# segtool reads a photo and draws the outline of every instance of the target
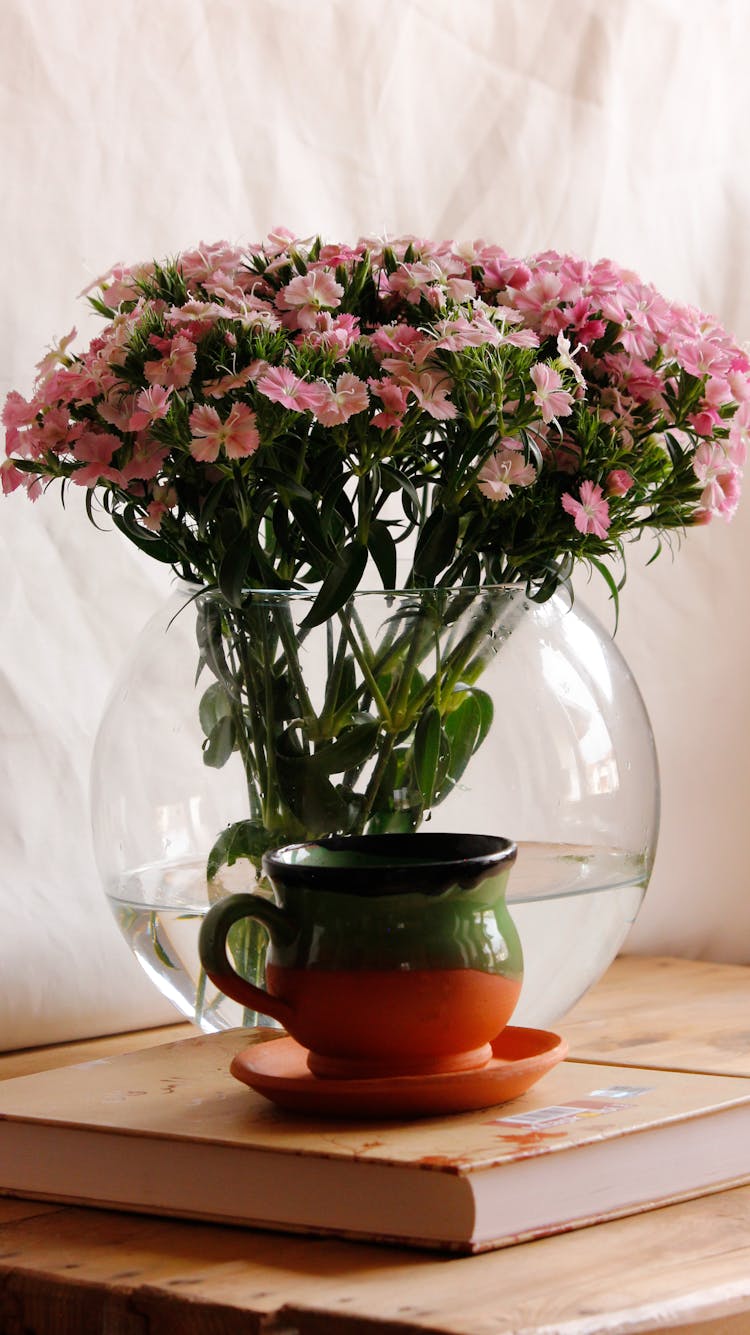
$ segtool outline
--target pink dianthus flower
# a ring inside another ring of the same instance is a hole
[[[309,384],[293,373],[288,367],[274,366],[268,369],[265,374],[257,380],[257,390],[271,401],[280,403],[286,408],[299,412],[316,408],[320,400],[320,393],[317,387]]]
[[[196,365],[196,352],[195,345],[181,334],[170,340],[157,340],[165,354],[161,359],[147,361],[144,366],[144,373],[150,384],[157,384],[174,388],[183,388],[189,384]]]
[[[623,469],[617,469],[609,472],[606,478],[606,490],[609,495],[620,496],[625,496],[634,484],[634,479],[628,471]]]
[[[604,540],[610,525],[609,506],[600,486],[589,481],[583,481],[579,488],[579,500],[575,499],[569,492],[562,495],[562,505],[564,510],[573,517],[576,529],[584,535],[591,534]]]
[[[420,374],[409,372],[401,377],[401,382],[416,398],[423,411],[437,420],[454,419],[457,415],[457,409],[447,396],[454,385],[447,375],[423,370]]]
[[[548,423],[557,417],[569,415],[572,410],[573,396],[563,388],[561,376],[554,368],[545,363],[539,363],[531,367],[530,374],[535,386],[532,398],[541,412],[543,422]]]
[[[91,487],[102,481],[119,481],[119,471],[110,467],[114,453],[120,443],[119,438],[105,432],[85,431],[77,440],[75,446],[75,457],[85,465],[72,474],[72,480],[79,485]]]
[[[367,409],[369,402],[369,396],[367,388],[363,381],[353,374],[345,373],[337,378],[335,389],[326,382],[317,382],[316,388],[320,391],[320,399],[314,410],[315,418],[325,426],[332,426],[346,422],[351,417]]]
[[[305,274],[293,278],[288,285],[279,292],[276,304],[282,309],[287,309],[295,312],[298,327],[304,329],[314,328],[318,313],[323,309],[330,309],[338,306],[344,290],[331,273],[323,269],[316,270],[312,269]]]
[[[155,384],[147,390],[141,391],[136,400],[135,409],[129,418],[128,429],[132,431],[137,431],[148,425],[155,420],[163,419],[169,411],[169,404],[173,388]]]
[[[194,458],[202,462],[214,462],[222,449],[229,459],[238,459],[250,455],[258,448],[260,441],[255,415],[245,404],[234,403],[226,420],[222,421],[216,409],[205,404],[196,406],[191,413],[189,420],[192,436],[190,451]]]
[[[537,475],[535,467],[529,463],[525,463],[523,456],[517,448],[496,450],[484,464],[478,475],[478,488],[491,501],[503,501],[511,496],[513,487],[526,487],[532,485]]]

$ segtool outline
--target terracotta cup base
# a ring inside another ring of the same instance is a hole
[[[408,1057],[396,1058],[356,1058],[336,1057],[309,1051],[307,1058],[307,1065],[314,1076],[325,1079],[385,1079],[406,1076],[426,1076],[448,1074],[480,1069],[488,1064],[493,1056],[492,1044],[487,1043],[481,1046],[465,1052],[430,1056],[419,1058]]]

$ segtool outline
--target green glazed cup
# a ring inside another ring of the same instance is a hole
[[[505,902],[506,886],[517,848],[510,840],[496,836],[422,833],[329,837],[281,848],[263,857],[263,868],[275,891],[275,904],[251,894],[232,895],[211,907],[200,933],[200,955],[205,971],[219,989],[243,1005],[274,1017],[309,1051],[308,1064],[315,1075],[337,1077],[432,1074],[476,1068],[492,1058],[491,1041],[505,1028],[519,996],[523,970],[520,941]],[[233,924],[244,917],[259,921],[267,930],[266,991],[238,976],[227,956],[227,935]]]

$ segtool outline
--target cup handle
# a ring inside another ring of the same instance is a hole
[[[201,925],[199,940],[199,954],[204,971],[219,990],[245,1007],[270,1015],[285,1027],[292,1014],[291,1007],[280,998],[273,996],[241,977],[232,966],[227,955],[227,937],[232,925],[244,918],[251,918],[260,922],[267,930],[271,939],[288,940],[293,930],[285,914],[274,904],[255,895],[239,893],[229,896],[213,905],[207,913]]]

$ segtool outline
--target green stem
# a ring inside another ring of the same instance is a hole
[[[352,833],[359,834],[363,833],[368,820],[384,774],[391,757],[395,744],[396,738],[395,734],[389,732],[381,748],[376,765],[371,776],[363,798],[362,807]]]
[[[199,1025],[204,1016],[205,1006],[205,998],[207,982],[207,976],[202,966],[198,975],[194,1013],[195,1023]]]
[[[404,712],[408,701],[414,674],[424,655],[424,618],[420,616],[410,628],[408,653],[401,672],[396,689],[392,712],[393,719],[399,726],[404,727]]]
[[[278,787],[275,754],[274,710],[273,691],[273,674],[272,670],[273,656],[269,651],[268,631],[265,616],[261,615],[261,621],[264,665],[263,680],[264,704],[264,720],[266,739],[266,783],[263,796],[264,823],[267,829],[272,829],[274,825],[273,815],[277,802]]]
[[[346,640],[344,634],[340,635],[338,644],[334,657],[332,649],[332,623],[329,619],[326,626],[326,631],[329,644],[329,664],[328,677],[323,708],[320,721],[320,731],[323,738],[329,736],[336,715],[341,712],[341,706],[337,707],[337,701],[342,679],[344,664],[346,660]],[[351,703],[352,710],[356,702],[356,695]]]
[[[479,626],[461,640],[445,661],[442,670],[445,674],[441,684],[437,679],[440,668],[439,664],[436,674],[417,695],[412,703],[412,717],[416,717],[424,706],[431,701],[437,703],[440,696],[447,698],[461,679],[466,676],[465,668],[480,645],[486,641],[488,632],[494,621],[493,615],[488,615]]]
[[[513,609],[515,595],[510,595],[509,601],[504,598],[500,607],[492,601],[492,596],[488,595],[488,605],[483,615],[473,629],[462,638],[445,660],[442,668],[443,678],[440,688],[434,678],[428,682],[413,702],[414,717],[440,690],[444,699],[448,697],[461,679],[470,684],[480,675],[485,665],[481,658],[476,662],[473,669],[467,673],[467,666],[479,647],[486,643],[490,631],[499,624],[504,614]],[[515,610],[515,616],[507,621],[504,627],[506,638],[512,631],[523,609],[522,601]]]
[[[355,657],[385,726],[390,729],[392,722],[391,712],[385,699],[376,681],[366,657],[363,653],[352,628],[346,608],[340,608],[337,614]]]
[[[229,655],[232,668],[233,682],[239,682],[239,688],[230,693],[231,707],[238,747],[244,771],[251,817],[255,818],[261,813],[261,804],[257,788],[260,777],[256,758],[247,731],[246,713],[242,701],[242,683],[245,682],[245,692],[250,706],[250,694],[247,682],[248,665],[243,661],[242,650],[245,646],[243,627],[228,616],[228,622],[232,630],[234,644],[229,646]]]
[[[304,719],[311,740],[317,740],[319,733],[319,721],[309,696],[300,667],[298,655],[299,643],[296,638],[288,609],[282,606],[274,606],[273,613],[285,653],[285,667],[293,681],[299,702],[301,715]]]
[[[440,711],[441,705],[441,686],[442,666],[440,632],[440,628],[436,625],[434,629],[435,657],[435,678],[434,703],[436,708]]]
[[[264,752],[264,738],[259,726],[257,705],[259,685],[252,663],[247,651],[246,626],[241,619],[235,630],[237,650],[247,705],[246,712],[243,711],[240,734],[244,740],[241,752],[248,777],[252,766],[256,771],[259,793],[256,799],[264,825],[266,823],[264,803],[264,799],[269,790],[268,766]],[[245,718],[249,719],[252,736],[252,742],[247,737]],[[267,674],[263,671],[262,676],[266,678]]]

